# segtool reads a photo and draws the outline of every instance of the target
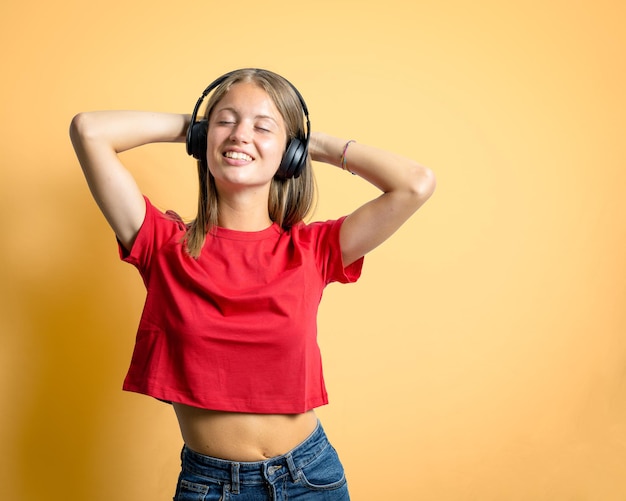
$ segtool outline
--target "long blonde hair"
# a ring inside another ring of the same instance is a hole
[[[232,72],[215,90],[208,101],[204,117],[208,122],[214,108],[230,89],[233,84],[243,82],[252,83],[260,87],[270,96],[284,120],[287,132],[287,143],[294,137],[305,138],[304,111],[300,99],[289,82],[279,75],[268,70],[256,69],[243,69]],[[299,177],[284,179],[275,175],[271,182],[268,203],[269,218],[286,231],[304,219],[313,206],[315,194],[315,183],[311,166],[311,157],[307,155],[306,165]],[[218,194],[214,178],[208,169],[207,158],[203,155],[197,164],[199,184],[198,208],[196,218],[189,225],[183,241],[187,251],[193,258],[198,258],[208,233],[218,225]]]

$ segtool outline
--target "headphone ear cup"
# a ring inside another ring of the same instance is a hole
[[[278,177],[285,179],[299,177],[306,165],[306,161],[308,152],[307,144],[298,138],[293,138],[290,141],[286,149],[277,173]]]
[[[207,120],[201,120],[190,125],[188,131],[186,144],[187,148],[187,153],[197,159],[200,160],[206,155],[208,124]]]

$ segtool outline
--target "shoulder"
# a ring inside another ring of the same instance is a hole
[[[307,223],[301,222],[293,226],[291,232],[301,238],[313,239],[317,240],[330,237],[336,234],[337,238],[342,224],[346,217],[347,216],[343,216],[338,219],[334,219],[322,221],[318,221]]]
[[[148,197],[144,196],[146,204],[146,214],[144,222],[144,226],[150,226],[171,227],[176,230],[186,230],[188,225],[176,211],[170,209],[166,210],[161,209],[154,205]]]
[[[347,216],[343,216],[337,219],[318,221],[307,224],[302,223],[294,227],[294,235],[293,239],[302,249],[306,247],[313,256],[318,267],[321,270],[326,283],[334,282],[347,283],[356,281],[361,273],[363,259],[358,260],[348,266],[344,265],[340,239],[341,227]]]
[[[341,226],[346,216],[336,219],[326,220],[307,223],[302,222],[294,226],[291,231],[291,239],[297,247],[308,248],[316,254],[320,258],[326,259],[328,257],[340,252],[340,234]]]
[[[130,249],[120,247],[120,255],[122,259],[133,264],[147,267],[151,261],[151,256],[169,242],[174,241],[179,242],[186,230],[187,226],[179,214],[171,210],[163,211],[155,206],[146,195],[144,196],[146,207],[144,220]]]

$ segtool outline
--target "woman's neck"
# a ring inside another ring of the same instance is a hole
[[[221,196],[218,205],[218,225],[221,227],[239,231],[260,231],[265,229],[272,225],[272,221],[269,215],[267,197],[229,197]]]

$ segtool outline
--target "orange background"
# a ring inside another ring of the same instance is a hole
[[[121,108],[190,112],[201,91],[216,76],[240,66],[262,66],[286,75],[306,97],[314,128],[403,153],[433,168],[439,181],[436,195],[397,235],[367,258],[362,280],[356,285],[329,287],[320,312],[320,335],[332,404],[318,411],[345,464],[354,500],[607,501],[626,499],[626,201],[626,117],[626,8],[621,1],[365,1],[321,0],[307,4],[287,1],[42,1],[4,2],[0,10],[0,39],[2,48],[0,208],[5,228],[0,253],[0,389],[0,499],[15,500],[169,500],[173,494],[181,442],[172,409],[149,398],[120,391],[145,293],[135,269],[118,261],[113,235],[92,202],[66,134],[72,115],[83,110]],[[194,166],[181,145],[153,145],[124,155],[144,191],[161,205],[193,217],[196,193]],[[365,182],[326,165],[315,166],[321,195],[315,218],[338,217],[376,194]]]

